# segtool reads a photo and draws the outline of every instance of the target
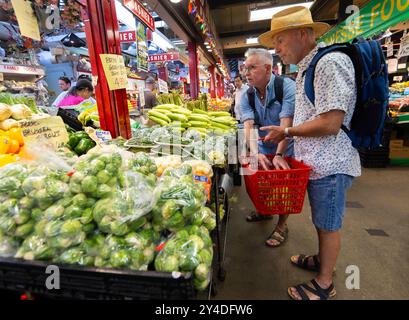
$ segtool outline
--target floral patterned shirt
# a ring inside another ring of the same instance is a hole
[[[320,114],[335,110],[341,110],[345,112],[344,125],[349,128],[355,106],[357,92],[353,62],[346,54],[339,52],[331,52],[321,58],[316,67],[314,83],[315,97],[315,105],[310,102],[304,90],[305,77],[303,73],[308,67],[318,50],[324,44],[319,44],[298,64],[299,72],[296,81],[296,104],[294,119],[294,126],[316,119]],[[351,141],[345,132],[341,128],[338,134],[319,137],[295,137],[295,157],[313,168],[310,177],[311,181],[335,174],[344,174],[356,177],[361,175],[360,157],[357,149],[353,147]]]

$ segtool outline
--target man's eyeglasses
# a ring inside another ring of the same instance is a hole
[[[256,65],[251,65],[247,67],[245,65],[243,69],[245,73],[248,73],[252,71],[258,66],[260,65],[254,64]]]

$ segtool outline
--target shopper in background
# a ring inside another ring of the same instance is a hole
[[[92,83],[92,78],[88,75],[84,74],[80,74],[82,75],[78,76],[77,81],[78,81],[82,79],[88,80],[88,81]],[[91,97],[88,99],[92,104],[96,104],[96,101],[94,97],[93,98],[94,92]]]
[[[234,96],[234,111],[236,119],[236,120],[240,121],[240,106],[243,95],[245,95],[248,89],[249,89],[248,85],[244,84],[240,75],[237,75],[234,80],[234,83],[236,88]]]
[[[153,91],[155,90],[155,81],[152,77],[148,77],[145,81],[145,87],[144,92],[145,104],[144,109],[151,109],[157,105],[158,105],[156,95]]]
[[[247,93],[242,95],[240,106],[241,121],[244,125],[247,145],[250,149],[251,155],[257,155],[259,165],[265,170],[278,169],[290,169],[284,157],[293,155],[292,141],[286,140],[281,141],[277,144],[261,140],[257,143],[256,141],[250,141],[251,132],[255,125],[259,127],[273,125],[288,127],[292,125],[292,121],[294,112],[295,96],[295,82],[287,78],[283,78],[282,89],[282,99],[281,103],[276,99],[275,84],[276,77],[272,72],[272,55],[265,49],[249,49],[246,54],[247,58],[245,62],[245,74],[249,83],[252,87]],[[280,214],[278,224],[266,241],[266,245],[273,247],[277,247],[284,243],[288,238],[287,215]],[[253,212],[245,218],[250,222],[270,219],[271,216],[260,215],[256,212]],[[255,89],[254,100],[254,106],[251,104],[249,92]],[[266,131],[259,131],[259,135],[262,139],[266,136]],[[265,156],[268,154],[274,156],[272,162]]]
[[[91,82],[85,79],[80,79],[82,80],[77,81],[76,85],[71,88],[64,99],[56,106],[59,107],[65,107],[78,105],[86,100],[90,99],[92,94],[93,94],[93,87]]]
[[[57,107],[60,102],[65,98],[68,93],[68,92],[71,87],[71,81],[68,77],[64,76],[63,76],[59,78],[58,83],[59,81],[59,86],[62,91],[55,100],[52,104],[53,107]]]
[[[269,126],[261,129],[267,133],[266,140],[280,144],[287,137],[295,137],[295,157],[313,168],[307,189],[312,213],[312,221],[317,231],[319,248],[318,253],[312,256],[298,255],[291,257],[291,262],[301,268],[318,272],[317,276],[309,282],[288,288],[288,294],[295,300],[324,300],[336,295],[333,283],[333,273],[340,249],[341,237],[340,231],[343,223],[347,189],[351,186],[353,178],[361,174],[359,155],[345,132],[340,127],[344,125],[349,128],[354,110],[357,96],[354,66],[350,58],[342,52],[327,53],[316,65],[314,82],[315,94],[315,103],[311,103],[304,90],[304,74],[321,46],[316,44],[316,40],[330,28],[325,23],[314,23],[310,11],[304,7],[298,6],[280,12],[272,17],[270,31],[260,36],[258,41],[264,46],[274,48],[285,64],[298,64],[299,71],[296,81],[296,108],[293,126],[284,123],[279,126]]]

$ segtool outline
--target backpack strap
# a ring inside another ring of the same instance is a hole
[[[283,90],[284,84],[284,76],[277,76],[279,75],[275,76],[274,85],[275,96],[275,100],[279,102],[280,104],[281,105],[283,101],[284,89]]]

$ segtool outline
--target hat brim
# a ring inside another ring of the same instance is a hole
[[[258,38],[258,42],[262,45],[269,48],[274,48],[273,37],[277,34],[283,31],[294,29],[307,28],[312,28],[314,31],[316,38],[320,37],[324,34],[330,29],[330,25],[329,25],[325,23],[318,22],[317,22],[310,24],[296,25],[292,26],[288,26],[274,30],[271,30],[265,33],[261,34]]]

